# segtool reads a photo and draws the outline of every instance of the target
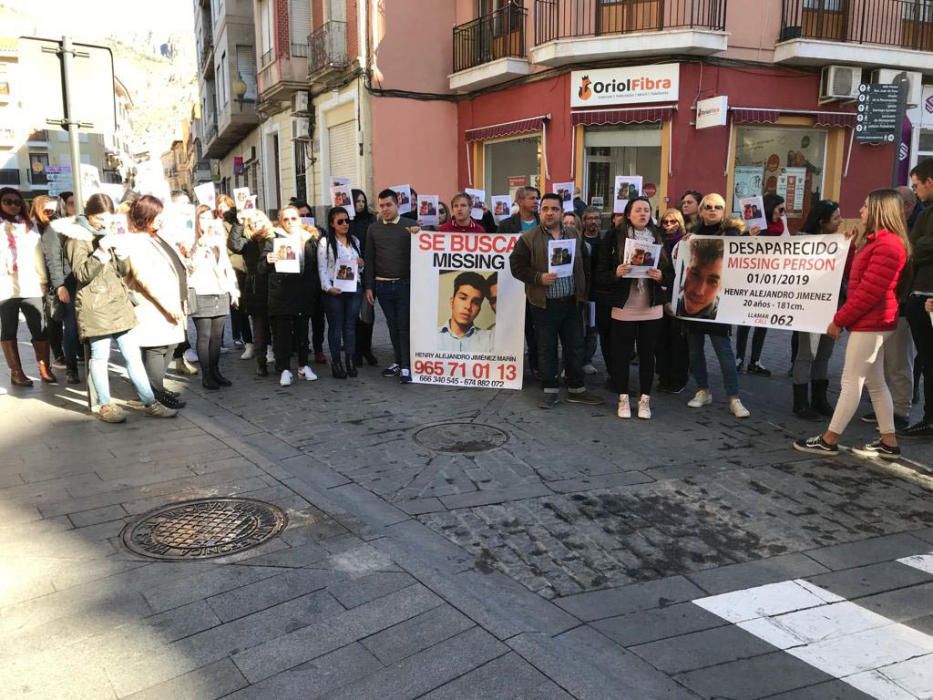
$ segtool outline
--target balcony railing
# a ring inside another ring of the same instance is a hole
[[[19,168],[6,168],[4,169],[0,169],[0,185],[20,185],[21,179],[21,174]]]
[[[804,39],[870,44],[924,51],[933,51],[933,4],[928,0],[783,0],[781,40]]]
[[[329,21],[318,30],[310,35],[308,41],[309,53],[308,62],[309,76],[330,68],[342,68],[348,66],[346,22],[338,21]]]
[[[263,69],[271,65],[274,59],[274,50],[270,49],[261,55],[259,64],[259,68]]]
[[[523,7],[515,6],[511,2],[500,9],[454,28],[453,33],[453,71],[458,72],[503,58],[526,58],[525,32],[527,11]]]
[[[206,32],[203,36],[203,43],[200,56],[199,65],[200,68],[203,72],[207,61],[213,49],[213,39],[209,32]]]
[[[30,132],[27,138],[27,142],[34,143],[43,143],[48,142],[48,130],[41,129],[39,130],[34,130]]]
[[[558,39],[680,29],[692,29],[724,31],[725,25],[727,0],[536,0],[535,44],[539,45]]]

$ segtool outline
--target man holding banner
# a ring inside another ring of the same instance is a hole
[[[510,266],[513,277],[525,283],[526,296],[533,316],[539,352],[539,364],[544,392],[541,408],[553,408],[559,401],[559,372],[558,341],[562,347],[570,402],[588,405],[600,405],[602,400],[587,394],[584,383],[583,360],[584,348],[583,321],[579,305],[585,302],[587,297],[587,282],[583,257],[585,250],[580,232],[562,227],[563,202],[557,194],[547,193],[541,199],[541,224],[523,232],[510,256]],[[567,276],[550,270],[550,261],[555,258],[559,250],[561,261],[571,250],[572,260],[567,264],[558,266],[569,270]]]

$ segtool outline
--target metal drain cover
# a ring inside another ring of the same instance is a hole
[[[240,498],[211,498],[176,503],[151,511],[124,528],[121,535],[125,546],[133,552],[146,557],[165,560],[192,560],[214,558],[240,552],[257,546],[280,533],[288,523],[287,513],[276,506],[259,500]]]
[[[414,438],[416,442],[434,451],[460,454],[465,453],[476,453],[492,450],[505,444],[509,439],[509,434],[498,428],[490,425],[471,423],[446,423],[423,428],[415,433]]]

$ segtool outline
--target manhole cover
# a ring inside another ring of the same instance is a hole
[[[509,434],[498,428],[484,424],[466,423],[447,423],[423,428],[415,433],[414,438],[418,443],[435,451],[453,453],[474,453],[492,450],[506,443],[509,438]]]
[[[125,546],[135,553],[152,558],[171,560],[187,560],[220,557],[253,548],[273,537],[283,530],[288,521],[287,514],[277,506],[257,500],[240,498],[212,498],[176,503],[151,511],[123,529],[122,538]]]

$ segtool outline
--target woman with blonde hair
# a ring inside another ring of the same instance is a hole
[[[202,385],[207,389],[214,390],[233,385],[220,371],[219,364],[226,315],[230,309],[237,307],[239,296],[237,281],[227,251],[227,233],[221,220],[215,218],[209,206],[201,205],[196,209],[195,224],[195,241],[188,260],[189,307],[188,311],[194,320],[197,335],[196,348],[201,369]]]
[[[229,232],[228,241],[229,248],[242,255],[246,272],[240,290],[240,300],[239,305],[243,312],[248,315],[253,337],[253,354],[248,356],[246,351],[241,359],[255,358],[257,365],[257,376],[264,377],[268,376],[268,364],[270,358],[266,350],[270,339],[268,308],[268,275],[264,266],[260,271],[260,262],[267,254],[272,252],[272,240],[275,236],[273,224],[263,212],[256,210],[246,211],[241,225],[234,225]]]
[[[702,408],[712,403],[704,351],[705,337],[708,336],[718,359],[729,402],[729,410],[737,418],[747,418],[750,414],[738,397],[738,376],[735,357],[729,337],[731,333],[731,325],[704,321],[687,321],[690,370],[698,386],[697,392],[687,405],[692,408]],[[692,239],[684,245],[691,245],[691,264],[684,272],[681,298],[678,302],[678,311],[700,318],[715,318],[721,274],[722,252],[715,254],[716,247],[707,245],[710,241],[696,241]],[[699,211],[701,223],[693,233],[699,236],[740,236],[746,233],[744,221],[726,217],[725,201],[721,195],[712,192],[701,199]]]
[[[834,456],[839,453],[838,444],[842,434],[857,411],[863,387],[867,385],[881,437],[853,452],[862,456],[877,456],[883,459],[896,459],[901,456],[895,435],[893,400],[884,379],[884,342],[896,330],[900,287],[906,282],[904,269],[910,254],[910,245],[903,213],[903,201],[895,189],[880,189],[870,193],[860,211],[864,229],[856,235],[853,244],[856,251],[850,271],[846,301],[835,315],[825,334],[837,340],[844,329],[850,332],[845,355],[840,394],[828,429],[820,435],[796,441],[793,447],[802,452]]]

